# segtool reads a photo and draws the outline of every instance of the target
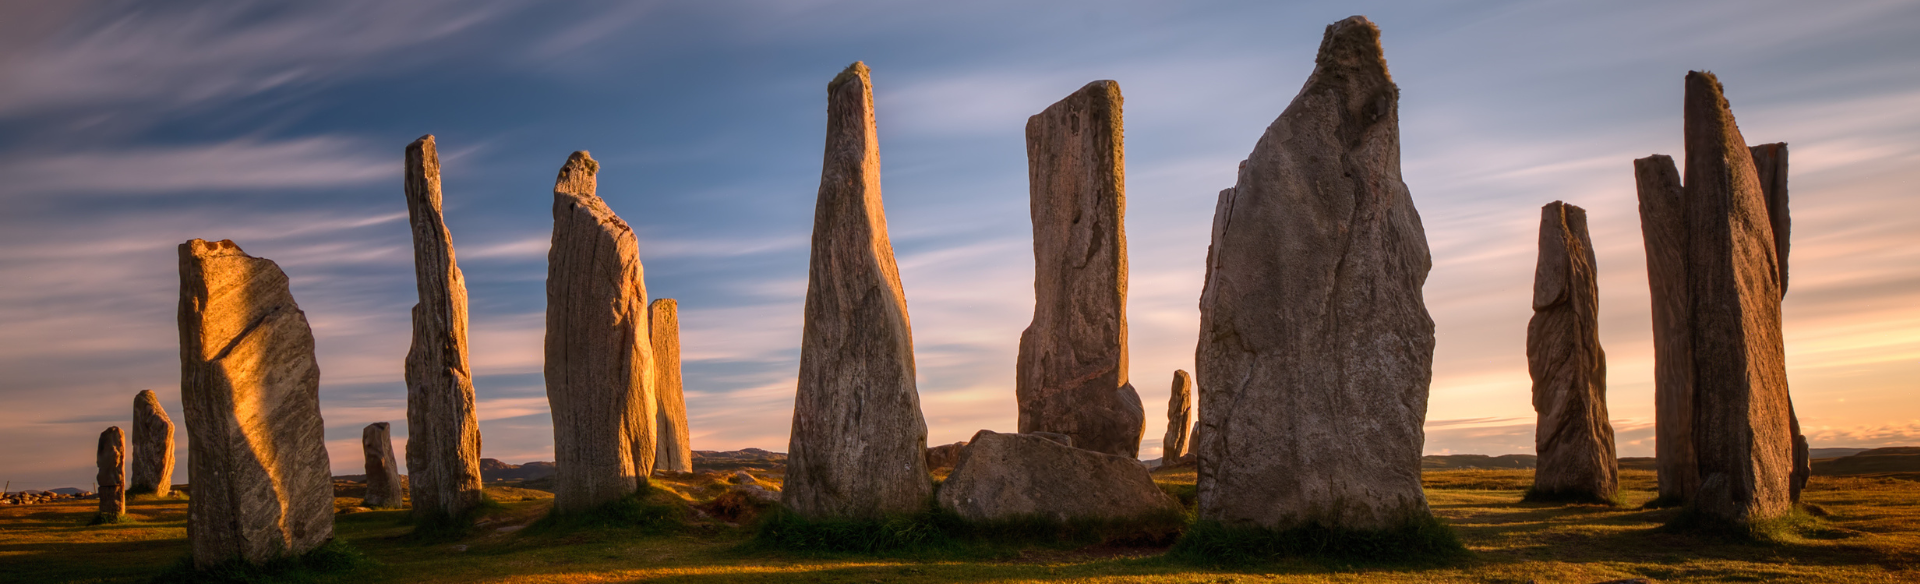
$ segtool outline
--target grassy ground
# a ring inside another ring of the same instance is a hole
[[[430,541],[409,537],[403,511],[352,512],[337,516],[336,534],[377,562],[377,566],[330,578],[339,582],[856,582],[1420,582],[1594,582],[1639,576],[1657,581],[1750,582],[1920,582],[1920,483],[1886,478],[1815,477],[1805,498],[1828,513],[1784,543],[1754,544],[1709,539],[1657,530],[1678,510],[1641,510],[1636,506],[1654,497],[1651,472],[1629,471],[1623,476],[1625,507],[1559,506],[1519,502],[1531,478],[1525,469],[1427,472],[1428,493],[1434,512],[1454,528],[1471,552],[1466,558],[1439,563],[1396,565],[1301,561],[1221,572],[1162,559],[1165,547],[1081,546],[1025,546],[888,557],[813,555],[766,551],[748,546],[753,531],[710,515],[704,518],[685,507],[685,526],[665,535],[648,528],[547,529],[535,524],[550,508],[550,496],[540,491],[495,486],[488,492],[498,504],[465,539]],[[184,499],[135,498],[128,507],[134,522],[86,527],[95,510],[90,501],[0,508],[0,582],[142,582],[186,556]],[[652,502],[707,504],[726,488],[719,483],[730,470],[662,479]],[[1156,475],[1168,491],[1191,496],[1191,469]],[[748,469],[769,484],[778,484],[778,473]],[[358,502],[342,498],[342,509]]]

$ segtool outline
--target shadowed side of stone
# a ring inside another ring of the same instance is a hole
[[[406,359],[408,441],[406,458],[412,502],[416,515],[460,516],[482,501],[481,475],[478,465],[481,444],[467,343],[468,319],[467,292],[443,216],[440,168],[434,137],[428,134],[409,144],[405,151],[405,191],[413,239],[418,302],[413,309],[412,344]]]
[[[962,452],[958,463],[937,494],[938,504],[969,520],[984,521],[1038,516],[1058,521],[1085,518],[1128,518],[1178,510],[1178,504],[1155,485],[1148,469],[1132,458],[1072,447],[1046,437],[1018,434],[1005,434],[982,430],[975,435]]]
[[[1633,161],[1651,297],[1655,366],[1656,454],[1660,500],[1677,503],[1691,499],[1697,484],[1697,466],[1692,436],[1693,412],[1693,363],[1691,349],[1692,305],[1688,289],[1687,228],[1680,174],[1671,157],[1657,154]]]
[[[692,453],[689,428],[682,384],[677,303],[674,299],[660,299],[652,302],[648,308],[651,348],[653,354],[654,380],[653,386],[656,399],[656,448],[655,469],[678,472],[692,472]]]
[[[929,471],[945,468],[950,469],[957,465],[962,452],[969,443],[965,441],[955,443],[929,447],[926,452],[926,463]]]
[[[1779,286],[1783,299],[1788,287],[1788,271],[1791,234],[1788,181],[1789,168],[1788,145],[1783,142],[1749,147],[1766,205],[1775,246]],[[1789,420],[1793,446],[1790,486],[1790,499],[1798,504],[1802,490],[1812,473],[1809,445],[1801,429],[1796,412],[1789,397]]]
[[[181,289],[178,318],[181,346],[183,407],[189,440],[189,479],[192,485],[187,529],[195,564],[203,568],[238,557],[256,563],[311,550],[330,539],[333,533],[333,492],[318,400],[319,375],[310,326],[289,291],[287,276],[270,260],[249,256],[231,241],[209,242],[195,238],[179,246]]]
[[[1431,264],[1422,224],[1400,173],[1396,86],[1392,83],[1380,48],[1378,28],[1362,16],[1328,26],[1310,79],[1255,145],[1234,188],[1224,194],[1214,224],[1215,236],[1201,301],[1201,328],[1196,363],[1202,407],[1197,435],[1199,517],[1224,524],[1282,530],[1311,525],[1351,531],[1391,530],[1430,519],[1420,480],[1423,429],[1434,344],[1433,322],[1424,305],[1422,287]]]
[[[364,427],[362,439],[366,485],[366,491],[363,497],[363,505],[372,508],[398,508],[404,505],[402,483],[391,444],[390,425],[386,422],[377,422]]]
[[[1117,82],[1096,80],[1029,119],[1026,128],[1035,265],[1035,311],[1031,324],[1022,334],[1016,367],[1016,390],[1020,431],[1067,433],[1083,448],[1130,457],[1137,456],[1146,415],[1136,390],[1128,382],[1127,326],[1125,312],[1128,263],[1124,228],[1125,198],[1122,98]]]
[[[153,390],[144,390],[138,393],[134,401],[129,453],[130,469],[127,494],[153,494],[164,498],[171,494],[171,477],[174,465],[174,425]]]
[[[559,173],[554,190],[554,229],[549,259],[545,376],[555,435],[555,509],[561,513],[583,511],[637,492],[652,473],[655,455],[652,383],[652,350],[646,313],[647,301],[637,243],[632,230],[596,195],[598,165],[586,151],[574,152]]]
[[[801,516],[863,518],[924,510],[931,492],[925,460],[926,428],[917,393],[910,326],[905,299],[887,232],[880,186],[880,165],[869,72],[864,64],[855,63],[829,83],[827,126],[821,178],[814,219],[800,363],[783,503]]]
[[[1192,380],[1190,374],[1183,370],[1176,370],[1173,377],[1167,413],[1168,424],[1163,440],[1163,450],[1162,459],[1166,461],[1174,461],[1187,455],[1189,450],[1188,440],[1190,435],[1189,430],[1192,419]]]
[[[1597,269],[1584,209],[1557,201],[1543,207],[1532,307],[1534,314],[1528,326],[1527,351],[1534,405],[1538,416],[1536,438],[1537,465],[1531,497],[1611,502],[1618,490],[1618,472],[1613,431],[1607,413],[1605,355],[1599,341]]]
[[[119,427],[113,426],[102,432],[98,441],[96,454],[97,474],[95,491],[99,501],[98,517],[103,520],[114,520],[125,514],[126,506],[126,488],[124,467],[126,447],[124,435]]]

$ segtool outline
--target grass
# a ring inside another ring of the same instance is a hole
[[[1164,545],[1061,540],[1032,544],[1007,543],[982,553],[962,542],[960,552],[920,554],[805,553],[755,547],[755,526],[703,517],[692,511],[726,491],[722,474],[702,472],[658,481],[639,505],[662,504],[689,513],[671,529],[655,529],[646,521],[608,521],[532,529],[551,510],[550,494],[494,484],[487,492],[501,507],[477,518],[465,537],[445,542],[411,538],[405,510],[373,510],[336,515],[336,537],[378,566],[344,573],[308,572],[311,581],[351,583],[448,582],[530,583],[655,581],[689,583],[762,582],[930,583],[935,582],[1147,582],[1159,584],[1286,582],[1595,582],[1625,578],[1711,582],[1920,582],[1920,482],[1883,478],[1813,477],[1805,498],[1831,515],[1801,520],[1770,541],[1742,541],[1660,529],[1683,510],[1638,508],[1655,496],[1652,483],[1622,472],[1624,507],[1547,505],[1520,501],[1531,475],[1439,470],[1425,475],[1431,507],[1469,552],[1460,559],[1426,562],[1296,559],[1237,565],[1177,561]],[[93,500],[0,508],[0,581],[146,583],[186,556],[185,499],[134,498],[127,511],[136,523],[84,526],[98,508]],[[1154,475],[1164,488],[1177,490],[1192,484],[1192,470]],[[778,484],[777,468],[747,469],[768,484]],[[357,506],[358,499],[341,499],[342,507]],[[621,511],[614,517],[650,517]]]
[[[204,569],[196,568],[191,557],[184,557],[150,581],[154,584],[199,584],[298,583],[315,582],[324,577],[348,575],[374,565],[362,553],[339,539],[334,539],[302,555],[282,557],[262,564],[252,564],[238,558]]]
[[[1330,528],[1315,524],[1282,530],[1226,526],[1210,521],[1197,522],[1167,554],[1170,559],[1204,566],[1227,567],[1248,567],[1302,560],[1340,562],[1350,565],[1354,562],[1390,564],[1441,564],[1467,558],[1466,549],[1455,532],[1437,517],[1409,518],[1401,527],[1379,531],[1358,531]]]

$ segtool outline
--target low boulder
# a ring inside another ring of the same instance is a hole
[[[925,457],[929,471],[945,468],[953,468],[958,462],[961,453],[968,443],[964,441],[950,444],[929,447],[926,451]]]
[[[958,463],[935,496],[941,506],[969,520],[997,520],[1028,516],[1044,516],[1060,521],[1081,518],[1128,518],[1179,511],[1178,503],[1155,485],[1147,468],[1133,458],[1071,447],[1049,436],[998,433],[982,429],[962,452]]]

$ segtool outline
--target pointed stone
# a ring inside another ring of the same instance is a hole
[[[692,472],[692,453],[689,428],[682,384],[677,303],[674,299],[660,299],[652,302],[648,307],[654,374],[654,394],[656,398],[656,446],[655,469],[678,472]]]
[[[1780,315],[1781,283],[1770,217],[1757,173],[1717,79],[1710,73],[1689,73],[1685,104],[1686,167],[1683,188],[1688,240],[1688,289],[1693,310],[1691,347],[1694,367],[1693,434],[1699,477],[1693,505],[1708,516],[1733,522],[1748,522],[1781,516],[1789,510],[1793,450]]]
[[[1537,466],[1529,497],[1546,500],[1571,500],[1612,503],[1618,491],[1618,462],[1606,402],[1605,355],[1599,341],[1597,269],[1584,209],[1557,201],[1543,207],[1532,307],[1535,313],[1528,326],[1527,350],[1534,405],[1538,416],[1536,435]]]
[[[1016,388],[1020,432],[1052,432],[1073,436],[1080,448],[1137,458],[1146,416],[1137,392],[1128,381],[1127,327],[1125,318],[1127,261],[1124,225],[1125,200],[1122,95],[1115,81],[1094,81],[1027,120],[1026,131],[1035,263],[1035,310],[1031,324],[1022,334],[1017,363]]]
[[[583,511],[634,493],[646,485],[654,465],[655,452],[652,383],[652,350],[646,315],[647,298],[635,234],[596,194],[598,164],[584,150],[572,154],[558,175],[554,191],[554,228],[549,259],[545,376],[555,435],[555,509],[562,513]]]
[[[174,465],[174,426],[154,392],[150,390],[143,390],[135,397],[131,428],[129,494],[153,494],[164,498],[171,494],[171,476]]]
[[[1693,364],[1691,352],[1692,303],[1688,287],[1687,228],[1681,177],[1671,157],[1657,154],[1633,161],[1651,297],[1655,366],[1656,447],[1659,500],[1676,504],[1691,500],[1698,481],[1693,439]]]
[[[1788,145],[1783,142],[1753,146],[1749,150],[1753,160],[1767,209],[1776,251],[1777,271],[1782,296],[1787,292],[1791,225],[1788,188]],[[1793,444],[1793,450],[1790,485],[1790,497],[1793,503],[1800,502],[1800,495],[1812,473],[1808,441],[1802,433],[1797,414],[1789,401],[1789,421]]]
[[[870,517],[924,511],[932,491],[925,463],[926,429],[917,394],[912,340],[906,302],[886,229],[870,77],[866,65],[855,62],[828,84],[827,127],[822,174],[815,214],[798,381],[783,502],[790,509],[808,518]]]
[[[189,481],[192,486],[187,529],[196,566],[207,567],[238,557],[254,563],[307,552],[332,538],[333,529],[333,492],[318,400],[319,374],[311,329],[289,290],[287,276],[270,260],[249,256],[231,241],[209,242],[195,238],[179,246],[181,289],[178,318],[181,343],[183,412],[189,440]]]
[[[406,360],[408,442],[406,456],[410,492],[415,515],[458,517],[482,503],[482,479],[478,463],[481,445],[467,341],[468,319],[467,292],[443,216],[440,166],[433,136],[426,135],[407,146],[405,153],[406,170],[405,187],[414,246],[418,303],[414,306],[412,344]]]
[[[1167,429],[1163,441],[1163,462],[1170,462],[1187,455],[1189,451],[1188,439],[1192,416],[1192,382],[1190,374],[1183,370],[1176,370],[1173,377],[1167,413],[1168,419]]]
[[[1342,530],[1391,530],[1431,516],[1420,482],[1423,429],[1434,344],[1434,325],[1423,303],[1422,288],[1431,263],[1423,228],[1400,172],[1396,85],[1390,80],[1375,24],[1358,15],[1328,26],[1312,74],[1298,95],[1258,141],[1216,217],[1212,261],[1202,295],[1197,371],[1202,404],[1198,449],[1198,518],[1235,526],[1281,530],[1310,525]]]
[[[362,439],[365,462],[366,491],[363,497],[363,506],[371,508],[401,508],[404,504],[403,484],[392,449],[389,422],[377,422],[364,427]]]
[[[103,520],[114,520],[125,514],[126,506],[126,476],[124,471],[125,453],[125,440],[122,430],[115,425],[102,432],[98,440],[96,460],[98,471],[96,478],[96,492],[99,502],[98,517]]]

